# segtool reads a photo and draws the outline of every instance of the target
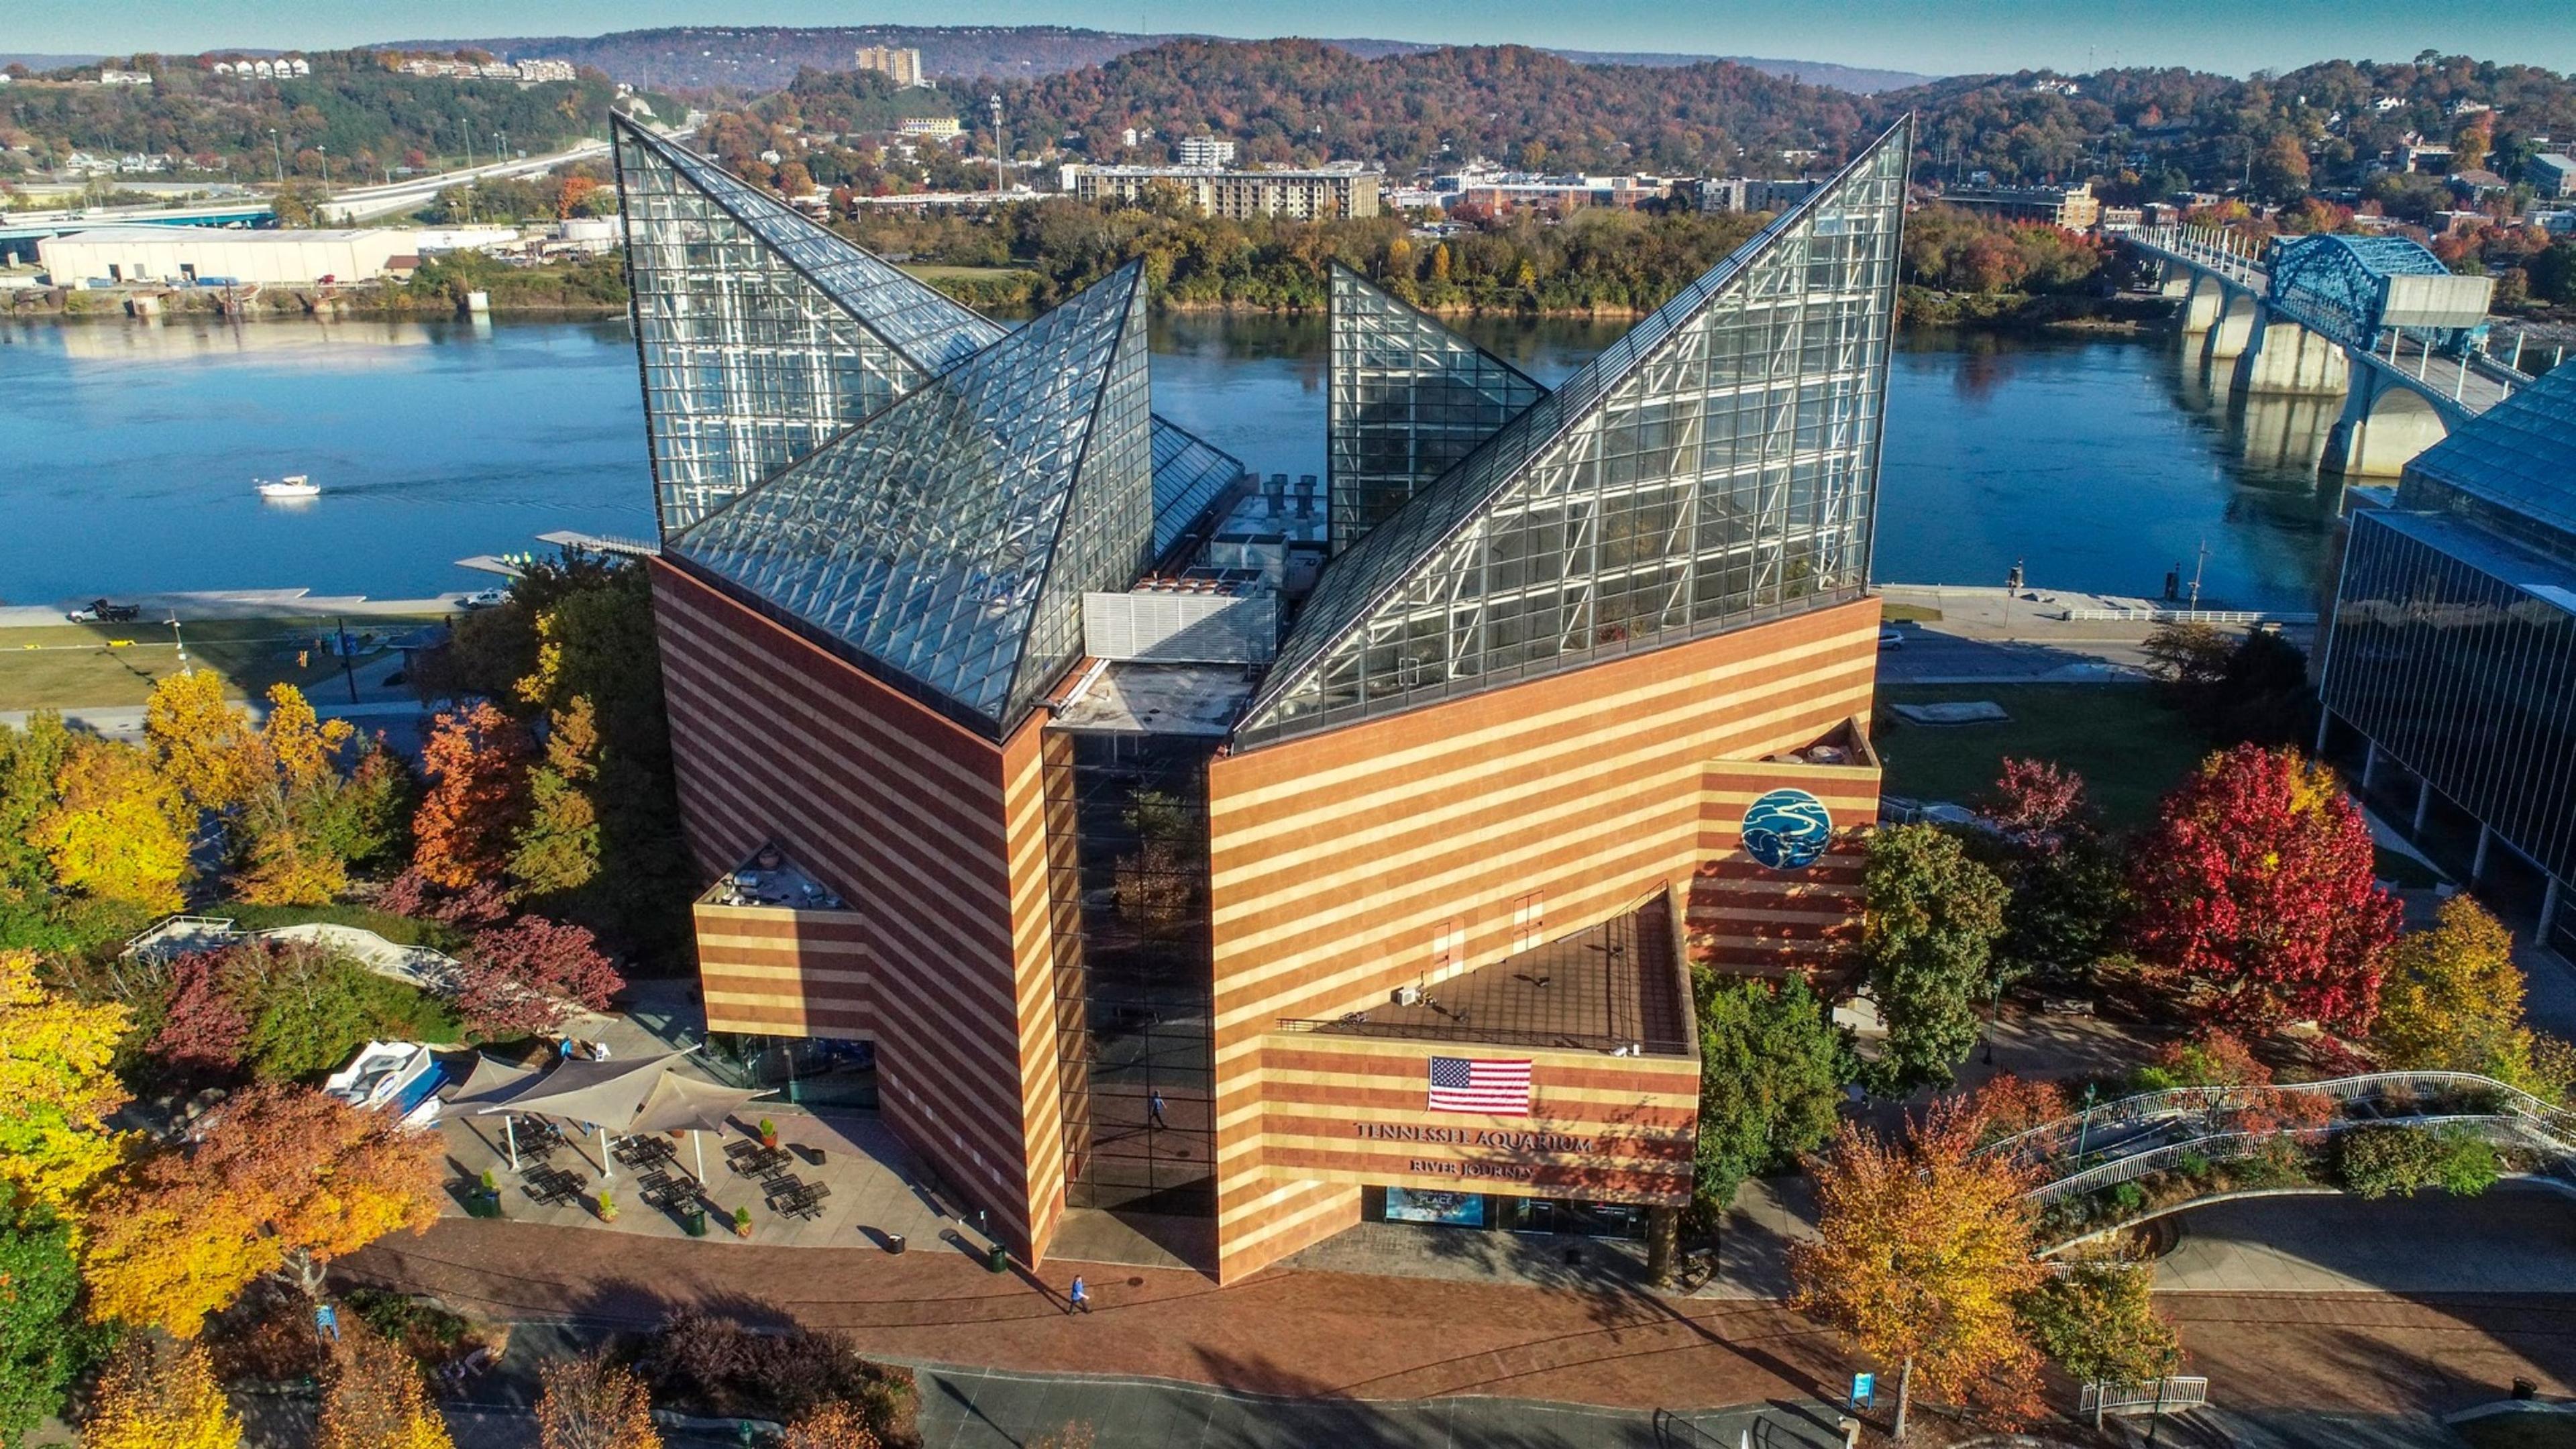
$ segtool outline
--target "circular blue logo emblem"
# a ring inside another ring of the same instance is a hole
[[[1780,788],[1765,793],[1750,804],[1741,826],[1743,847],[1761,864],[1775,870],[1801,870],[1813,864],[1830,845],[1834,826],[1829,813],[1819,798],[1800,788]]]

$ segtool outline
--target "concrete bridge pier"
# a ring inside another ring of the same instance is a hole
[[[2231,361],[2241,356],[2252,342],[2262,307],[2255,294],[2230,290],[2204,336],[2203,357],[2210,361]]]
[[[2190,298],[2193,291],[2197,274],[2186,265],[2168,260],[2158,263],[2158,295],[2179,300]]]
[[[2388,377],[2380,368],[2365,366],[2356,369],[2341,415],[2329,433],[2320,466],[2345,477],[2398,477],[2411,459],[2446,436],[2447,426],[2431,402],[2413,389]]]
[[[2277,315],[2268,307],[2257,306],[2247,343],[2235,362],[2237,387],[2248,394],[2340,395],[2348,390],[2351,365],[2342,345]]]
[[[2229,289],[2218,278],[2184,269],[2189,279],[2187,287],[2183,292],[2182,331],[2187,335],[2199,335],[2208,332],[2221,314],[2227,301]]]

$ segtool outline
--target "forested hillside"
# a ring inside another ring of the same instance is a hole
[[[335,176],[343,179],[465,153],[488,159],[504,133],[512,148],[538,153],[604,130],[615,87],[593,71],[574,80],[525,85],[514,81],[420,77],[394,71],[374,52],[313,52],[310,77],[279,80],[217,74],[199,57],[137,56],[131,64],[153,75],[151,86],[82,85],[73,78],[23,80],[0,90],[0,165],[57,159],[75,150],[103,156],[168,155],[190,159],[203,172],[254,177],[273,176],[281,155],[289,176],[322,176],[326,151]],[[663,97],[656,107],[676,119],[685,109]]]

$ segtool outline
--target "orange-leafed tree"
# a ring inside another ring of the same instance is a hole
[[[595,178],[582,175],[565,176],[558,189],[556,208],[558,219],[569,219],[579,214],[584,202],[602,184]]]
[[[189,851],[192,834],[185,800],[141,749],[103,739],[85,738],[74,742],[55,782],[55,803],[34,825],[33,840],[45,851],[60,885],[94,897],[126,902],[153,911],[176,911],[185,902],[180,888],[190,873]]]
[[[421,1366],[408,1352],[361,1321],[344,1322],[332,1350],[332,1365],[320,1415],[314,1449],[453,1449],[452,1438],[430,1398]]]
[[[271,1084],[246,1090],[225,1103],[189,1144],[139,1163],[128,1179],[98,1200],[84,1266],[94,1317],[160,1327],[183,1338],[199,1332],[205,1315],[229,1305],[250,1284],[265,1275],[317,1295],[327,1263],[400,1228],[424,1232],[435,1220],[442,1145],[435,1135],[406,1127],[387,1114],[360,1110],[308,1087]]]
[[[462,710],[438,713],[423,752],[423,769],[429,783],[414,819],[415,843],[414,868],[431,882],[456,890],[500,877],[509,864],[515,837],[528,813],[526,768],[531,750],[525,729],[486,700]]]
[[[777,1449],[881,1449],[881,1440],[871,1427],[864,1411],[847,1401],[835,1399],[821,1404],[788,1425],[777,1442]]]
[[[540,1367],[542,1392],[535,1410],[542,1449],[660,1449],[661,1440],[652,1419],[648,1391],[634,1373],[600,1353],[553,1360]]]
[[[1972,1106],[1954,1100],[1936,1104],[1893,1142],[1847,1121],[1822,1156],[1809,1162],[1817,1184],[1818,1236],[1791,1248],[1796,1307],[1843,1331],[1868,1356],[1899,1369],[1895,1437],[1905,1436],[1916,1378],[1934,1396],[2014,1420],[2034,1408],[2037,1354],[2018,1326],[2013,1302],[2046,1273],[2034,1250],[2032,1214],[2022,1195],[2031,1186],[2029,1171],[2002,1154],[1978,1154],[1983,1122]]]
[[[174,1341],[151,1334],[130,1335],[105,1374],[92,1412],[81,1433],[83,1449],[240,1449],[243,1428],[219,1384],[203,1344]]]

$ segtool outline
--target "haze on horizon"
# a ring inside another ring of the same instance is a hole
[[[965,9],[924,0],[884,0],[863,10],[823,0],[468,0],[397,13],[359,0],[128,0],[108,13],[42,6],[13,16],[6,44],[11,51],[122,54],[138,50],[189,53],[222,46],[332,48],[401,38],[579,35],[683,25],[1063,25],[1119,32],[1220,34],[1240,38],[1304,35],[1460,43],[1518,43],[1567,49],[1744,55],[1941,74],[2173,65],[2237,75],[2334,59],[2408,60],[2424,49],[2576,71],[2576,15],[2567,0],[2489,0],[2476,8],[2380,0],[2161,0],[2150,6],[2079,0],[1772,0],[1616,0],[1578,9],[1543,0],[1418,0],[1399,8],[1374,0],[1264,0],[1215,10],[1172,0],[987,0]]]

